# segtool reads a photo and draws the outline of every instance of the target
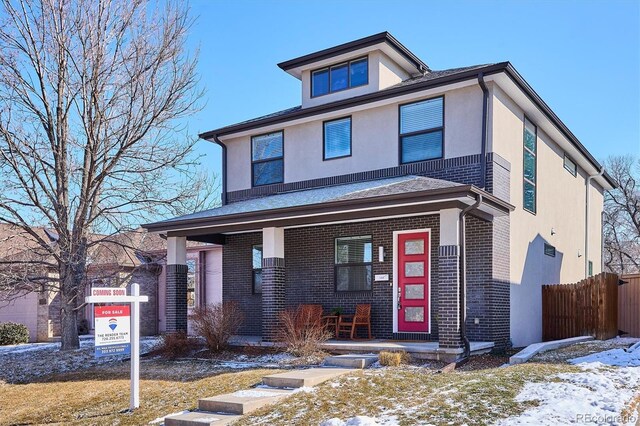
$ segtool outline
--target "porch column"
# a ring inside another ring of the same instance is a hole
[[[275,341],[277,336],[279,323],[279,316],[285,307],[285,271],[284,248],[284,229],[271,227],[269,228],[263,228],[263,250],[262,273],[262,338],[266,341]]]
[[[166,306],[165,316],[167,332],[187,331],[187,276],[186,253],[186,237],[167,237],[166,290],[165,302]]]
[[[462,348],[463,344],[460,331],[459,277],[460,246],[459,221],[460,209],[455,208],[440,210],[440,239],[438,263],[438,332],[440,348]]]

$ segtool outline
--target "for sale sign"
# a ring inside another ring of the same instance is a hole
[[[94,308],[95,324],[95,356],[98,357],[114,355],[129,354],[131,350],[130,337],[130,308],[127,304],[123,306],[102,306]]]

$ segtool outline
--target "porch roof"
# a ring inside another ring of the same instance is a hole
[[[175,236],[185,236],[209,233],[222,233],[255,230],[270,226],[288,226],[346,220],[350,218],[371,218],[401,214],[410,214],[473,204],[479,195],[483,196],[483,202],[476,213],[487,217],[508,214],[514,207],[508,203],[472,185],[465,185],[449,181],[411,175],[407,176],[382,179],[288,192],[228,204],[220,207],[145,225],[142,226],[152,232],[168,232]]]

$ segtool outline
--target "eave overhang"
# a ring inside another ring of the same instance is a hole
[[[463,208],[474,203],[481,194],[483,202],[474,213],[485,220],[491,220],[494,216],[508,215],[514,206],[472,185],[460,185],[453,187],[364,198],[350,199],[317,204],[303,205],[267,210],[255,211],[211,217],[164,221],[143,225],[149,232],[161,232],[171,236],[192,236],[257,231],[265,227],[292,227],[388,217],[392,216],[415,215],[439,210],[445,208]]]

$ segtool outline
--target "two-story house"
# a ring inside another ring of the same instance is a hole
[[[279,311],[303,303],[322,304],[327,311],[338,306],[351,313],[357,303],[371,303],[373,332],[376,338],[438,341],[440,350],[462,354],[465,339],[494,342],[496,348],[524,345],[541,339],[541,284],[576,281],[601,271],[601,217],[604,191],[614,185],[597,161],[508,62],[435,71],[386,32],[285,61],[277,66],[301,82],[302,105],[203,133],[200,137],[223,147],[223,205],[218,208],[147,225],[148,230],[168,234],[167,314],[169,331],[186,328],[186,240],[223,244],[223,300],[238,300],[246,318],[241,333],[271,340],[276,336]]]

